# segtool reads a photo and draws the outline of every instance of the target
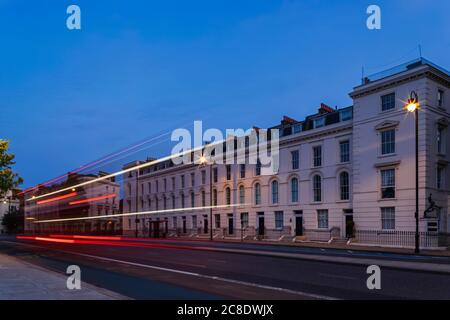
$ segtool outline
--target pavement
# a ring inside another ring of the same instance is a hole
[[[83,282],[80,290],[69,290],[66,286],[67,276],[62,274],[51,271],[23,261],[11,256],[4,254],[0,254],[0,300],[106,300],[127,299],[124,296]]]
[[[25,240],[0,240],[0,251],[48,269],[63,273],[68,264],[78,264],[82,270],[82,281],[134,299],[236,299],[240,300],[253,299],[273,300],[278,299],[450,299],[450,278],[448,272],[450,261],[449,257],[418,256],[410,254],[404,254],[303,247],[222,242],[146,239],[132,239],[124,241],[94,241],[82,240],[71,243]],[[374,263],[381,267],[382,290],[368,290],[366,283],[368,278],[367,267]]]

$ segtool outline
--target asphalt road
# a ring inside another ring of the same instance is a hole
[[[6,253],[55,271],[64,273],[68,265],[75,264],[82,269],[82,281],[111,290],[134,299],[346,299],[450,299],[450,275],[441,273],[405,270],[385,267],[381,268],[381,290],[369,290],[365,284],[369,275],[366,272],[367,265],[359,265],[277,257],[276,256],[214,251],[214,248],[249,250],[259,250],[267,252],[296,252],[334,256],[369,257],[381,260],[408,261],[424,261],[443,264],[450,263],[450,258],[437,258],[367,252],[354,252],[342,250],[322,250],[315,248],[264,246],[245,244],[214,243],[193,241],[159,240],[142,242],[145,246],[134,245],[130,246],[125,242],[121,245],[76,244],[37,242],[38,241],[5,239],[0,241],[0,253]]]

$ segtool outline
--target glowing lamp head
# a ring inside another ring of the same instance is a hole
[[[409,112],[414,112],[420,108],[420,103],[419,105],[417,94],[413,91],[411,94],[409,99],[408,100],[406,106],[405,104],[405,109]]]
[[[417,103],[414,101],[408,101],[408,103],[405,108],[409,112],[415,112],[419,107],[418,103]],[[408,99],[411,100],[413,99]]]
[[[207,162],[207,160],[205,156],[201,156],[199,159],[200,164],[206,164]]]

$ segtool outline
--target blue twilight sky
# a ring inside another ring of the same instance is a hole
[[[248,128],[254,125],[265,127],[277,124],[284,114],[298,119],[315,112],[321,102],[340,107],[352,105],[347,93],[360,82],[362,65],[369,74],[417,57],[417,44],[422,44],[423,56],[448,69],[450,65],[450,0],[389,0],[385,1],[279,0],[149,0],[145,1],[55,0],[0,0],[0,138],[11,139],[11,147],[17,158],[16,168],[25,179],[25,187],[41,182],[158,133],[168,131],[181,124],[192,124],[193,120],[204,120],[204,127],[231,128]],[[174,145],[167,141],[110,164],[109,170],[118,169],[123,162],[148,155],[163,155]],[[372,32],[366,28],[366,9],[371,4],[380,5],[382,12],[382,30]],[[81,7],[82,31],[69,31],[66,27],[66,9],[72,3]]]

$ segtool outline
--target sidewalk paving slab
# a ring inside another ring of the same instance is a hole
[[[57,273],[4,254],[0,254],[0,300],[116,300],[129,299],[117,293],[101,288],[82,282],[80,290],[70,290],[66,287],[67,275]]]

